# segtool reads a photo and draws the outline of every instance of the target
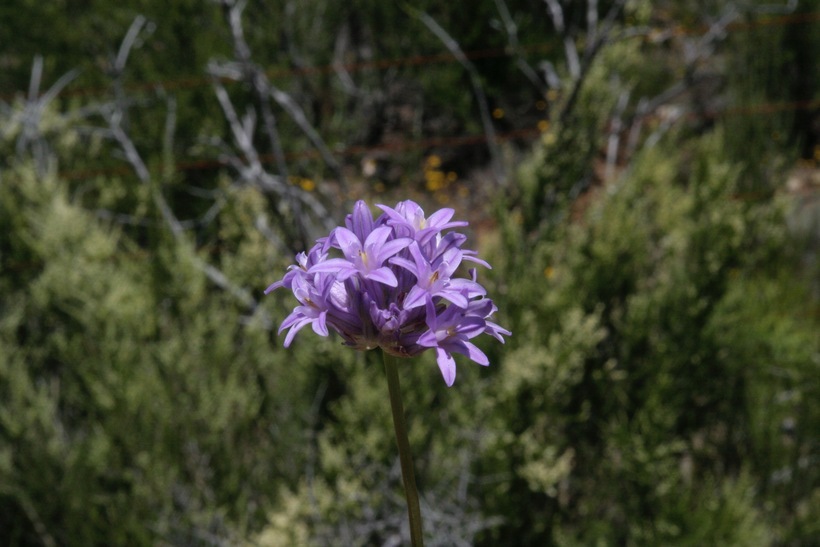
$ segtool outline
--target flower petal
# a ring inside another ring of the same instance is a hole
[[[453,290],[449,290],[445,289],[436,292],[436,295],[444,298],[448,300],[453,304],[461,308],[466,308],[469,304],[468,300],[460,291],[453,287]]]
[[[498,340],[503,344],[505,341],[502,335],[511,336],[512,332],[508,330],[501,327],[497,324],[490,321],[486,321],[486,327],[484,333],[491,335]]]
[[[386,260],[405,248],[413,242],[413,240],[409,238],[399,238],[385,243],[379,247],[372,250],[368,250],[371,260],[375,260],[377,264],[381,265]]]
[[[363,247],[366,252],[374,258],[379,248],[383,246],[392,233],[392,229],[386,226],[382,226],[375,229],[369,234],[364,243]]]
[[[346,219],[348,227],[358,238],[360,241],[364,241],[372,231],[374,226],[373,218],[369,208],[363,200],[359,200],[355,203],[353,213]]]
[[[336,280],[343,281],[358,271],[354,264],[345,259],[337,258],[329,259],[312,266],[308,273],[332,273],[336,274]]]
[[[470,342],[464,341],[463,344],[467,348],[468,352],[467,354],[469,358],[480,365],[485,366],[489,366],[489,361],[486,355],[476,346]]]
[[[362,248],[362,243],[355,233],[343,227],[337,227],[333,232],[334,238],[345,257],[349,260],[355,259]]]
[[[436,351],[437,357],[437,362],[443,377],[448,387],[453,385],[456,375],[456,365],[454,360],[450,353],[443,349],[437,347]]]
[[[264,291],[265,296],[274,290],[283,286],[284,284],[284,279],[279,281],[275,282],[267,287]]]
[[[448,289],[465,293],[466,298],[473,298],[477,296],[482,296],[486,295],[486,290],[479,284],[468,279],[459,278],[449,279]]]
[[[439,342],[438,342],[435,331],[429,330],[418,338],[417,343],[418,345],[426,347],[437,347]]]
[[[419,272],[416,264],[404,258],[398,257],[392,257],[389,262],[405,269],[412,273],[418,280],[419,276]]]
[[[445,223],[451,219],[455,213],[454,209],[450,208],[442,208],[429,216],[427,220],[427,226],[437,226]]]
[[[381,267],[366,274],[364,278],[379,282],[391,287],[395,287],[398,285],[398,281],[394,273],[387,267]]]
[[[408,310],[425,305],[427,298],[431,297],[430,293],[417,285],[415,285],[410,290],[405,298],[403,305],[404,309]]]
[[[485,366],[489,366],[489,361],[485,354],[473,344],[465,340],[454,338],[449,338],[440,342],[439,347],[443,348],[450,352],[465,355],[480,365]]]
[[[455,332],[459,335],[463,336],[466,339],[470,339],[483,333],[486,327],[486,322],[483,318],[474,316],[467,316],[461,318],[455,325]]]
[[[321,311],[316,319],[312,323],[312,327],[314,332],[319,335],[325,337],[329,335],[326,322],[327,316],[327,311]]]
[[[283,345],[286,349],[289,346],[297,332],[309,323],[313,321],[311,318],[304,318],[293,325],[289,331],[286,337]]]

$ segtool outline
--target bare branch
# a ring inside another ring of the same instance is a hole
[[[242,13],[246,5],[245,1],[221,0],[227,22],[230,27],[235,57],[235,62],[209,62],[208,72],[214,77],[214,88],[234,137],[234,142],[244,158],[235,157],[230,151],[222,155],[226,161],[237,170],[242,180],[250,184],[258,185],[267,192],[272,192],[278,201],[272,202],[273,209],[278,209],[285,214],[279,219],[286,233],[296,230],[297,235],[290,237],[290,244],[307,248],[312,242],[311,234],[314,230],[306,211],[327,228],[332,225],[332,220],[327,210],[314,195],[290,183],[287,163],[281,143],[276,116],[271,106],[271,100],[275,101],[297,125],[318,152],[323,162],[333,173],[340,186],[342,195],[346,195],[346,182],[341,166],[316,129],[310,122],[299,104],[287,93],[271,83],[264,70],[252,61],[251,51],[245,39],[242,23]],[[277,175],[267,172],[255,144],[255,111],[250,108],[241,123],[229,95],[218,80],[220,78],[246,82],[253,91],[256,105],[261,116],[261,128],[270,147],[270,154],[276,166]]]
[[[41,82],[43,67],[43,57],[37,54],[34,59],[32,67],[31,75],[28,93],[29,102],[36,102],[38,97],[40,84]]]
[[[123,129],[121,123],[123,117],[123,113],[120,107],[117,103],[113,103],[110,108],[105,111],[104,115],[107,122],[111,137],[118,143],[128,162],[131,165],[140,181],[147,184],[150,180],[150,174],[148,169],[130,137]]]
[[[621,133],[624,127],[623,114],[628,104],[630,94],[629,90],[624,90],[619,96],[611,120],[609,134],[607,140],[607,147],[604,180],[607,181],[612,180],[617,159]]]
[[[544,77],[550,89],[560,89],[561,85],[561,81],[559,76],[553,64],[549,60],[545,60],[539,63],[539,67],[544,73]]]
[[[72,81],[80,74],[80,71],[76,69],[72,69],[61,77],[40,97],[39,102],[43,108],[47,105]]]
[[[292,99],[290,95],[280,90],[271,84],[269,87],[269,94],[278,104],[286,110],[316,148],[319,152],[323,160],[332,170],[340,183],[344,183],[345,178],[342,172],[341,167],[319,134],[310,123],[299,105]]]
[[[350,41],[350,31],[349,24],[344,24],[337,34],[334,46],[334,51],[332,63],[332,67],[342,85],[342,87],[349,95],[356,96],[360,95],[360,91],[357,87],[345,65],[344,56]]]
[[[597,38],[598,16],[598,4],[597,0],[587,0],[587,9],[586,13],[587,27],[587,43],[594,43]]]
[[[591,66],[602,47],[608,42],[618,14],[621,12],[626,0],[616,0],[610,8],[601,27],[596,26],[595,41],[589,44],[584,52],[583,63],[578,65],[577,74],[574,78],[573,87],[559,117],[562,122],[568,118],[574,107]],[[571,59],[568,52],[568,62],[570,66],[570,74],[573,75],[572,66],[577,60],[577,50],[574,55],[575,61]],[[545,0],[548,4],[552,4],[560,8],[557,0]]]
[[[530,82],[539,92],[542,95],[546,94],[547,88],[543,80],[526,60],[523,55],[521,49],[518,39],[518,32],[517,27],[504,0],[495,0],[496,7],[502,21],[504,30],[508,40],[509,47],[515,58],[516,65]]]
[[[40,95],[43,73],[43,60],[41,56],[36,56],[33,61],[27,98],[23,101],[22,108],[12,107],[0,102],[11,121],[0,129],[0,134],[8,134],[19,128],[20,130],[15,142],[15,152],[18,157],[22,157],[27,151],[31,154],[36,171],[40,174],[45,174],[57,159],[52,152],[42,126],[43,113],[48,106],[65,87],[80,73],[76,70],[70,71],[62,76],[44,93]]]
[[[147,21],[145,17],[141,15],[137,15],[128,30],[122,42],[114,63],[113,69],[116,74],[121,74],[124,70],[131,50],[135,43],[140,32]]]
[[[558,0],[545,0],[548,10],[553,22],[553,25],[560,36],[562,35],[569,74],[573,80],[578,80],[581,76],[581,66],[577,49],[574,40],[566,26],[564,16],[563,9]]]
[[[504,184],[506,179],[506,174],[503,163],[503,158],[498,146],[496,135],[489,110],[488,104],[479,73],[463,52],[458,44],[434,19],[424,12],[408,7],[408,11],[422,21],[438,38],[468,73],[476,97],[485,134],[485,139],[490,152],[494,176],[499,183]]]
[[[346,179],[340,166],[322,138],[309,121],[300,106],[285,92],[279,89],[271,83],[262,69],[252,62],[250,49],[245,39],[241,16],[247,1],[241,0],[233,3],[229,0],[222,0],[222,5],[226,8],[228,21],[231,28],[236,58],[240,61],[242,78],[253,86],[260,105],[269,98],[273,98],[290,116],[307,137],[320,154],[324,162],[332,171],[344,190],[346,186]],[[212,63],[212,69],[218,66]],[[271,113],[271,120],[275,119]]]
[[[258,185],[264,190],[286,198],[289,204],[296,203],[297,207],[291,209],[295,211],[301,211],[301,204],[307,205],[315,217],[323,223],[323,227],[329,230],[332,226],[332,219],[325,208],[313,195],[287,183],[282,176],[277,176],[267,172],[253,143],[253,136],[255,125],[252,111],[245,115],[244,122],[240,121],[228,93],[216,79],[214,85],[215,92],[231,129],[235,143],[244,157],[244,161],[231,152],[224,153],[221,159],[231,165],[238,173],[241,179],[250,185]],[[302,223],[306,220],[300,216],[295,221]],[[284,154],[279,157],[284,166]]]
[[[119,97],[104,109],[102,113],[108,125],[109,137],[116,141],[142,184],[151,184],[152,180],[151,173],[129,135],[122,127],[122,121],[124,117],[125,102]],[[195,266],[201,270],[210,281],[233,296],[242,304],[252,310],[256,309],[258,304],[249,291],[233,283],[218,269],[192,253],[190,257]],[[177,218],[168,204],[159,188],[153,188],[151,193],[154,202],[164,221],[176,240],[185,245],[184,240],[185,227]],[[169,99],[164,134],[164,146],[166,156],[172,153],[172,144],[176,121],[176,102]],[[127,52],[130,48],[144,22],[137,20],[131,27],[120,49],[119,59],[124,63],[127,59]],[[125,64],[116,64],[118,71],[115,75],[115,83],[120,80]],[[166,157],[166,173],[173,161]]]

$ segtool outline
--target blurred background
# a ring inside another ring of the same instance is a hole
[[[296,0],[13,0],[0,6],[0,544],[26,545],[402,545],[409,538],[400,473],[380,358],[304,332],[287,351],[275,331],[296,301],[284,291],[261,295],[303,249],[342,220],[356,198],[387,205],[413,198],[431,212],[445,205],[470,222],[470,242],[495,267],[482,278],[499,309],[498,322],[514,332],[507,344],[483,343],[492,365],[486,369],[461,360],[456,385],[446,389],[431,354],[406,363],[401,372],[428,545],[531,546],[634,545],[820,545],[820,105],[817,54],[820,49],[819,1],[476,0],[470,3]]]

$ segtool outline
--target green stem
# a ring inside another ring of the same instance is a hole
[[[416,547],[423,547],[422,522],[411,454],[405,420],[398,373],[397,358],[383,351],[384,363],[388,385],[394,426],[399,453],[404,486],[407,503],[411,537],[411,546]]]

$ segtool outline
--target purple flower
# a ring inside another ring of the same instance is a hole
[[[364,278],[380,282],[391,287],[396,287],[398,283],[396,276],[390,268],[382,265],[385,261],[410,244],[412,240],[408,238],[399,238],[388,241],[392,234],[392,229],[382,226],[370,232],[363,243],[355,233],[347,228],[339,227],[334,230],[331,239],[335,239],[345,258],[335,258],[322,261],[309,268],[308,273],[335,272],[337,280],[342,281],[358,273]]]
[[[347,346],[364,350],[379,347],[393,356],[411,357],[431,348],[436,350],[438,365],[448,386],[454,383],[456,372],[454,353],[462,354],[481,365],[489,365],[488,357],[469,340],[481,334],[488,334],[502,342],[512,333],[489,320],[497,310],[478,281],[475,270],[470,270],[470,277],[457,277],[457,271],[465,260],[490,268],[473,250],[461,249],[467,238],[461,233],[443,231],[468,225],[461,221],[452,221],[453,209],[443,209],[426,217],[420,205],[408,200],[391,207],[378,205],[383,212],[376,220],[363,200],[356,203],[353,213],[347,216],[344,227],[338,227],[307,252],[296,255],[296,264],[289,267],[283,278],[268,287],[266,293],[281,287],[289,288],[300,303],[282,323],[278,332],[288,331],[284,345],[289,346],[298,331],[309,324],[318,335],[327,336],[331,330],[339,334]]]

